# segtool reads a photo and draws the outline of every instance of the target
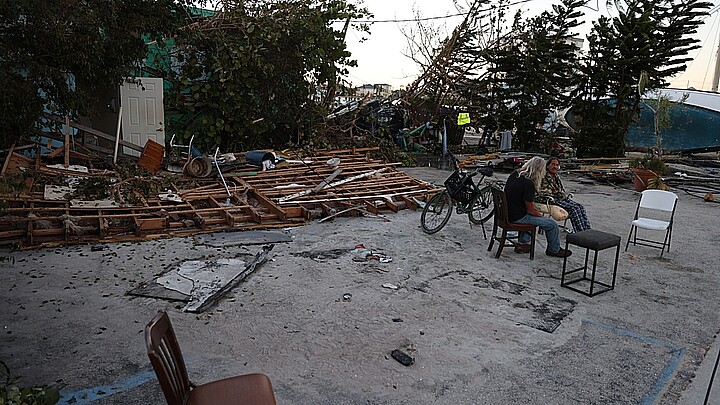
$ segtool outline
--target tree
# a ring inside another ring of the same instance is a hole
[[[486,50],[499,38],[495,23],[502,19],[504,5],[492,6],[487,11],[482,7],[488,4],[489,0],[468,0],[464,10],[457,1],[458,10],[465,12],[465,19],[453,30],[451,35],[439,41],[440,35],[438,30],[423,25],[418,16],[417,30],[406,34],[410,48],[410,57],[421,66],[422,73],[406,90],[404,100],[411,104],[414,112],[422,116],[422,121],[428,121],[433,117],[437,118],[448,110],[444,106],[461,107],[475,116],[484,106],[478,107],[478,97],[477,84],[486,74],[487,57]],[[447,124],[455,122],[448,119]],[[475,124],[481,123],[476,119]]]
[[[550,145],[547,131],[543,128],[551,111],[568,105],[576,85],[575,67],[577,63],[578,48],[571,41],[574,35],[573,30],[580,25],[579,19],[583,15],[578,9],[585,3],[581,0],[564,0],[561,4],[553,6],[552,11],[546,11],[535,17],[521,22],[518,15],[513,30],[520,33],[512,44],[499,52],[499,56],[495,62],[495,70],[503,72],[492,76],[501,78],[501,82],[494,84],[498,88],[505,88],[505,98],[513,102],[510,110],[516,130],[516,142],[522,151],[545,151]]]
[[[576,51],[570,40],[582,14],[577,10],[584,4],[582,0],[566,0],[533,19],[523,19],[517,14],[510,29],[504,28],[506,1],[488,9],[482,7],[486,2],[477,1],[471,2],[464,20],[437,49],[424,65],[421,77],[410,86],[407,98],[419,104],[460,106],[472,114],[476,126],[484,128],[486,132],[517,127],[521,149],[542,150],[545,131],[538,131],[535,124],[543,124],[552,109],[568,103],[569,89],[573,89]],[[421,38],[413,55],[427,55],[427,41]],[[434,32],[426,29],[422,32]]]
[[[276,0],[272,1],[226,1],[222,11],[210,17],[204,18],[177,33],[172,57],[177,61],[166,77],[172,84],[172,92],[166,103],[180,113],[174,122],[170,122],[171,130],[187,138],[195,134],[200,146],[206,150],[216,145],[228,150],[284,146],[292,142],[302,144],[322,123],[326,112],[321,104],[312,99],[321,84],[335,83],[338,75],[347,74],[347,66],[355,65],[345,47],[343,25],[349,19],[364,18],[366,11],[343,0]]]
[[[0,87],[2,91],[2,102],[0,106],[0,144],[6,146],[30,134],[36,133],[47,125],[42,118],[43,109],[48,108],[62,115],[91,115],[95,93],[100,89],[118,85],[146,55],[146,46],[141,34],[148,40],[162,40],[165,34],[172,31],[186,14],[181,5],[172,0],[15,0],[0,2]]]
[[[689,59],[688,52],[699,47],[698,40],[691,38],[712,4],[699,0],[676,1],[670,0],[619,0],[614,3],[619,13],[615,18],[602,17],[595,23],[588,38],[590,46],[589,54],[581,66],[582,87],[574,107],[574,115],[578,117],[574,142],[580,156],[623,156],[625,135],[629,126],[638,115],[641,101],[637,86],[642,72],[647,71],[647,87],[652,88],[667,87],[666,79],[684,70]]]
[[[638,91],[640,95],[642,106],[649,109],[653,114],[653,125],[656,142],[654,150],[650,151],[652,155],[661,158],[663,153],[662,146],[662,132],[672,125],[670,114],[672,110],[685,102],[690,95],[686,92],[680,99],[676,100],[671,99],[668,95],[664,94],[657,89],[647,88],[648,76],[647,72],[643,71],[641,73],[638,85]],[[648,98],[648,95],[653,96]]]

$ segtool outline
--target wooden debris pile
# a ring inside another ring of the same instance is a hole
[[[435,186],[416,179],[396,169],[394,165],[372,159],[364,154],[374,149],[327,151],[308,157],[288,157],[282,166],[263,171],[258,167],[247,165],[222,174],[224,178],[211,177],[199,179],[176,174],[176,182],[165,192],[130,202],[113,200],[82,201],[51,197],[47,191],[38,191],[30,182],[0,189],[0,243],[16,243],[26,247],[57,244],[110,242],[180,236],[211,232],[294,226],[304,224],[307,220],[339,215],[361,215],[363,211],[375,214],[417,208],[417,200],[437,190]],[[88,172],[72,176],[100,176],[108,173]]]

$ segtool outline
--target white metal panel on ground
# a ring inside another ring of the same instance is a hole
[[[121,87],[121,103],[123,107],[122,126],[122,139],[142,147],[150,139],[162,145],[165,145],[164,129],[163,78],[127,78]],[[139,152],[123,147],[123,153],[130,155],[139,156]]]

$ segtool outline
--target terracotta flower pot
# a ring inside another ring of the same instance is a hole
[[[633,182],[635,191],[641,192],[648,188],[649,180],[659,178],[659,174],[653,171],[647,169],[639,168],[632,168],[633,176]]]

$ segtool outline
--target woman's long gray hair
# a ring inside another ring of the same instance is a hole
[[[536,190],[540,190],[541,184],[546,172],[546,163],[544,159],[536,156],[525,162],[522,167],[518,171],[520,176],[523,176],[529,179],[534,183]]]

